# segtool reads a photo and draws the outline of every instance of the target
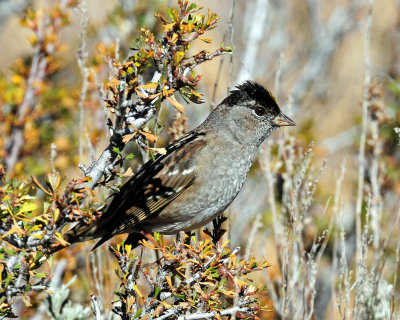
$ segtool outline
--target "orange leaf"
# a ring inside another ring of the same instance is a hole
[[[149,150],[157,152],[157,153],[165,155],[167,152],[165,148],[154,148],[148,147],[147,150]]]
[[[148,99],[152,100],[153,99],[162,94],[161,93],[161,92],[156,94],[148,95],[143,94],[143,93],[138,90],[136,90],[136,94],[141,98],[144,99]]]
[[[148,98],[148,96],[142,93],[138,90],[136,90],[136,94],[141,98],[146,99]]]
[[[134,132],[134,133],[123,136],[122,140],[125,144],[126,143],[132,139],[133,139],[133,138],[137,133],[138,132]]]
[[[24,235],[24,231],[19,227],[15,221],[14,222],[14,226],[7,232],[2,236],[0,237],[1,239],[5,238],[10,235],[12,234],[23,235]]]
[[[145,247],[149,249],[154,250],[155,248],[155,247],[151,245],[145,240],[140,240],[139,244],[140,243]]]
[[[170,89],[168,90],[164,85],[163,88],[163,96],[167,97],[172,95],[175,91],[174,89]]]
[[[160,91],[159,93],[150,95],[149,94],[148,99],[153,99],[162,94]]]
[[[147,128],[143,129],[143,131],[138,129],[134,126],[130,124],[128,125],[137,131],[134,134],[139,133],[145,136],[149,141],[153,142],[157,141],[158,137],[150,132]],[[124,137],[131,136],[129,135],[128,135]]]
[[[135,88],[137,89],[156,89],[158,85],[157,83],[150,83],[145,85],[141,85],[137,87]]]
[[[129,167],[123,175],[122,173],[122,176],[129,177],[133,176],[133,171],[131,167]]]
[[[31,176],[31,178],[34,184],[39,188],[45,193],[48,195],[52,195],[49,191],[42,186],[34,176]]]
[[[109,83],[109,86],[118,86],[120,82],[120,81],[116,79],[112,79]]]
[[[149,141],[153,142],[157,141],[158,137],[155,135],[151,133],[143,131],[139,131],[140,133],[146,137]]]

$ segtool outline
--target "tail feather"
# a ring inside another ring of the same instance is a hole
[[[91,250],[92,251],[99,247],[101,245],[112,237],[112,235],[110,234],[108,234],[101,237],[101,238],[95,245]]]
[[[125,244],[129,244],[132,245],[132,248],[135,248],[139,246],[140,244],[139,242],[142,240],[146,239],[146,237],[139,233],[130,233],[125,241]],[[99,247],[101,245],[108,240],[113,237],[113,234],[109,233],[105,235],[101,237],[101,238],[95,245],[91,250],[92,251]]]
[[[63,236],[64,240],[71,245],[79,242],[83,242],[96,239],[101,237],[103,238],[96,245],[92,250],[96,248],[111,237],[111,236],[108,237],[104,235],[105,233],[103,229],[98,227],[101,226],[95,223],[87,224],[83,222],[80,222],[77,224],[65,234]],[[48,254],[53,254],[69,246],[67,245],[63,245],[59,244],[59,245],[49,250]]]
[[[65,234],[63,238],[71,244],[73,244],[79,242],[83,242],[95,239],[102,237],[105,233],[101,223],[97,223],[85,224],[84,222],[80,222],[76,225]]]

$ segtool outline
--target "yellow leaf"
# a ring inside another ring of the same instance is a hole
[[[15,74],[12,76],[12,80],[13,84],[18,85],[22,84],[25,80],[22,76]]]
[[[178,36],[175,32],[172,36],[171,42],[174,43],[175,43],[178,38]]]
[[[166,276],[166,280],[171,290],[173,289],[171,278],[168,276]]]
[[[168,101],[179,111],[182,113],[186,112],[185,111],[185,109],[183,105],[178,102],[174,96],[170,96],[170,97],[167,96]]]
[[[19,213],[28,212],[35,210],[37,207],[37,205],[33,203],[24,203],[20,210],[19,209]]]
[[[53,220],[56,222],[58,219],[60,212],[60,211],[57,207],[53,212]]]
[[[213,40],[209,38],[199,37],[197,38],[207,43],[211,43],[212,41]]]
[[[42,226],[38,224],[38,225],[33,226],[30,230],[30,232],[38,231],[41,230]]]
[[[230,242],[229,239],[225,239],[224,243],[222,244],[221,248],[223,248]]]
[[[60,234],[62,233],[57,232],[55,237],[62,246],[66,246],[70,244],[62,238],[64,237]]]
[[[168,90],[164,85],[163,88],[163,93],[162,91],[163,96],[167,97],[172,95],[175,91],[175,89],[170,89]]]
[[[175,25],[175,23],[172,23],[164,25],[164,32],[168,32],[168,31],[172,30]]]
[[[136,294],[140,294],[138,295],[143,298],[143,296],[139,290],[136,284],[134,286],[134,290],[138,293]]]
[[[237,293],[236,292],[231,290],[226,290],[228,291],[222,291],[222,292],[224,295],[232,298],[232,297],[237,296]]]

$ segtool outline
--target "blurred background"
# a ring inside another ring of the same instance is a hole
[[[220,57],[199,66],[196,73],[203,75],[199,90],[204,94],[205,104],[186,106],[189,130],[202,122],[211,109],[225,97],[229,89],[247,79],[255,80],[266,86],[275,96],[281,108],[298,125],[277,132],[263,145],[243,190],[228,210],[229,222],[227,226],[232,247],[241,246],[242,256],[266,257],[272,266],[263,274],[254,275],[255,284],[267,282],[269,287],[262,301],[276,311],[260,313],[262,319],[400,319],[398,300],[399,247],[400,173],[399,135],[394,132],[400,121],[400,0],[309,0],[305,1],[287,0],[225,0],[215,1],[197,0],[198,4],[217,13],[221,17],[218,27],[206,35],[213,40],[209,45],[199,40],[191,49],[193,53],[203,50],[213,51],[223,43],[233,46],[233,54]],[[48,87],[38,101],[37,116],[24,133],[28,139],[13,174],[42,176],[50,171],[51,145],[55,146],[54,166],[66,180],[83,176],[77,163],[91,164],[107,144],[104,121],[104,111],[97,86],[112,77],[111,58],[125,59],[133,39],[139,35],[141,26],[147,27],[157,35],[164,31],[153,15],[177,4],[173,1],[138,0],[85,0],[84,18],[77,8],[69,13],[71,23],[60,31],[61,50],[56,54]],[[29,42],[32,32],[19,23],[30,8],[46,8],[53,5],[53,1],[0,0],[1,91],[18,98],[18,93],[6,86],[6,80],[14,69],[24,73],[22,65],[32,57],[32,47]],[[65,249],[55,259],[64,263],[61,281],[65,282],[77,273],[80,279],[72,285],[74,300],[89,303],[89,293],[97,289],[79,266],[104,259],[112,264],[106,249],[99,250],[95,257],[87,258],[70,255],[80,251],[79,247]],[[78,103],[82,87],[82,74],[77,62],[77,53],[82,34],[84,38],[85,65],[90,71],[88,87],[83,103],[84,121],[81,134],[78,129],[79,108]],[[103,268],[105,287],[111,289],[104,297],[104,301],[112,301],[112,268]],[[166,104],[159,117],[167,128],[172,123],[175,110]],[[158,144],[165,145],[170,138],[165,129]],[[33,309],[20,311],[22,318],[35,315]],[[126,163],[135,170],[141,163],[137,159]],[[79,156],[78,145],[82,138],[83,152]],[[4,131],[0,143],[3,149],[5,141]],[[83,34],[82,24],[88,24]],[[364,155],[360,161],[360,149]]]

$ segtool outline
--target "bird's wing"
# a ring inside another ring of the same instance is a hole
[[[204,133],[192,132],[168,146],[166,155],[158,155],[154,161],[150,160],[121,188],[120,192],[115,195],[107,210],[103,215],[101,219],[105,222],[104,227],[107,231],[103,238],[110,238],[115,235],[129,231],[134,226],[153,215],[157,214],[181,194],[194,182],[196,177],[194,168],[195,164],[191,155],[200,151],[205,146]]]

